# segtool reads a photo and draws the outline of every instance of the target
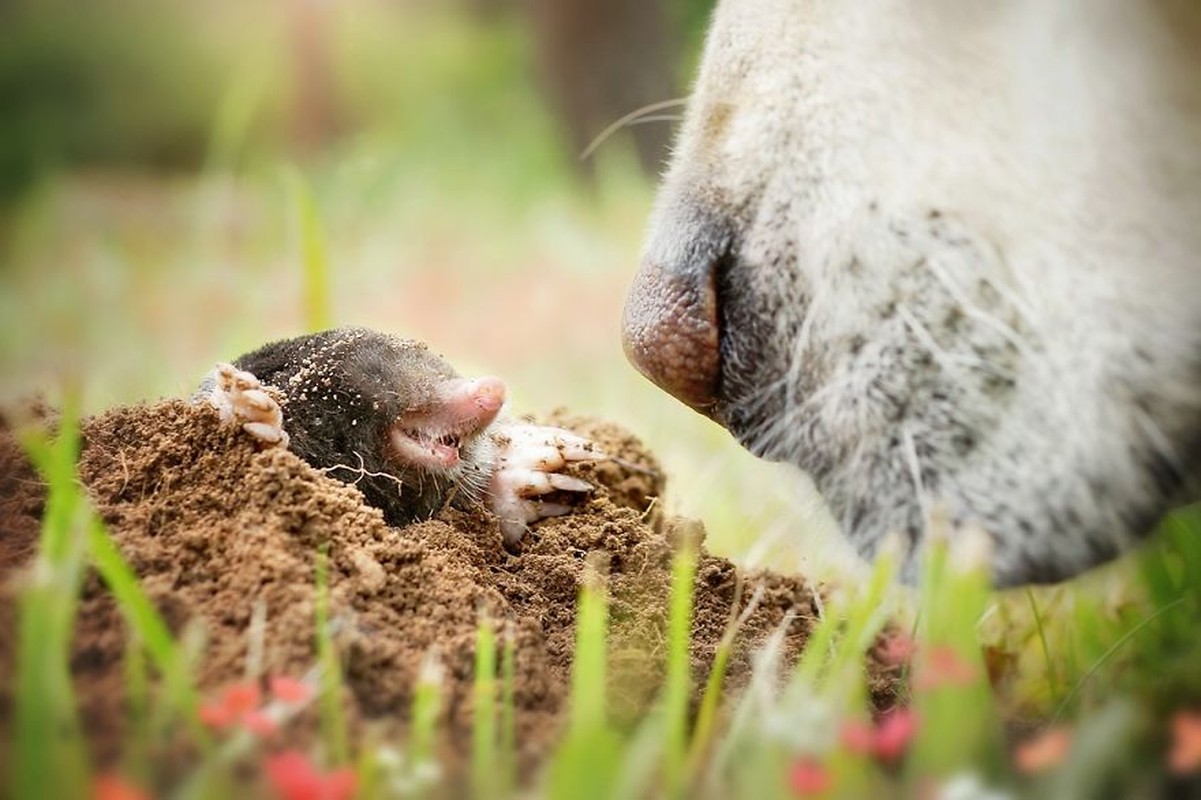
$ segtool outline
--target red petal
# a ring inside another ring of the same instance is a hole
[[[916,734],[917,726],[917,717],[907,709],[900,709],[890,713],[883,718],[876,731],[875,740],[875,751],[880,758],[886,760],[893,760],[900,757]]]
[[[264,765],[264,769],[272,786],[278,795],[287,800],[322,800],[323,790],[323,782],[321,776],[306,756],[296,751],[287,751],[267,758]]]
[[[326,776],[323,794],[324,800],[351,800],[357,791],[357,776],[351,768],[341,768],[332,772]]]
[[[856,721],[848,721],[842,726],[840,738],[842,743],[847,750],[856,755],[866,755],[873,751],[875,743],[875,730],[869,725]]]
[[[225,703],[211,703],[200,706],[197,714],[203,724],[212,728],[223,729],[233,724],[235,716]]]
[[[104,774],[94,777],[92,785],[92,800],[149,800],[149,795],[139,787],[129,782],[121,776],[114,774]]]
[[[1035,774],[1047,771],[1062,763],[1069,752],[1072,740],[1072,732],[1064,727],[1052,727],[1018,745],[1014,751],[1014,762],[1017,769],[1024,774]]]
[[[299,705],[307,702],[314,695],[311,687],[302,681],[286,676],[271,677],[269,683],[272,696],[280,702]]]
[[[800,796],[810,796],[825,793],[832,787],[832,776],[826,767],[810,758],[802,758],[793,763],[789,773],[789,785],[793,792]]]
[[[1168,758],[1169,769],[1175,774],[1182,776],[1201,772],[1201,713],[1184,711],[1178,711],[1172,719],[1173,745]]]
[[[241,722],[243,726],[252,733],[261,738],[269,738],[278,732],[279,726],[276,721],[261,711],[253,711],[243,715]]]
[[[892,636],[886,640],[881,650],[881,657],[887,663],[894,666],[898,666],[910,661],[916,651],[917,647],[915,640],[906,634],[899,633]]]
[[[259,686],[252,682],[245,682],[226,686],[222,695],[223,702],[235,718],[254,710],[259,706],[261,699],[261,692]]]

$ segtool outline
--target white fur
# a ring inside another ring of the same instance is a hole
[[[1201,416],[1201,4],[1181,0],[723,0],[715,16],[698,81],[652,227],[648,259],[679,252],[690,229],[677,223],[685,206],[725,218],[734,229],[737,288],[761,314],[775,347],[767,353],[726,353],[762,394],[732,398],[743,411],[760,404],[773,410],[740,437],[754,450],[822,471],[817,478],[854,542],[870,555],[882,537],[936,501],[947,504],[962,525],[980,520],[998,540],[993,571],[1001,584],[1075,574],[1143,533],[1123,522],[1137,505],[1167,506],[1143,467],[1149,451],[1166,455],[1191,481]],[[980,440],[965,455],[953,452],[951,434],[976,431]],[[866,502],[873,508],[856,531],[849,515]],[[1012,389],[984,389],[985,373]],[[920,407],[896,410],[907,392]],[[923,469],[939,488],[922,486]],[[1020,517],[1034,532],[1015,530]]]

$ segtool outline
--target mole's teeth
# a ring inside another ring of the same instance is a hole
[[[395,426],[391,435],[391,450],[393,457],[404,463],[421,468],[434,470],[451,468],[459,464],[459,454],[457,445],[453,446],[444,441],[445,437],[435,437],[428,432]]]

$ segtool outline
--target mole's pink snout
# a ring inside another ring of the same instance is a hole
[[[491,422],[504,404],[506,397],[506,386],[500,378],[487,376],[469,381],[468,393],[480,413],[488,417],[485,425]]]
[[[716,281],[712,266],[691,264],[689,269],[664,268],[649,258],[642,265],[635,278],[626,301],[623,324],[623,345],[628,358],[650,381],[704,414],[716,402],[720,372],[720,346]]]
[[[488,376],[474,379],[459,378],[448,381],[441,387],[441,414],[447,427],[458,430],[465,434],[478,431],[488,426],[496,418],[506,399],[506,386],[500,378]]]
[[[402,414],[391,427],[391,452],[403,462],[430,469],[446,469],[456,466],[460,460],[460,447],[464,441],[485,429],[496,419],[505,401],[506,386],[499,378],[489,376],[477,379],[455,378],[443,381],[435,387],[435,395],[430,403]]]

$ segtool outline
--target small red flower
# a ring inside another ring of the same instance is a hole
[[[260,738],[269,738],[277,733],[279,729],[278,723],[264,712],[256,710],[243,715],[241,722],[246,729]]]
[[[300,680],[286,676],[276,676],[269,679],[271,695],[278,701],[287,704],[298,705],[308,702],[313,694],[312,687]]]
[[[244,682],[226,686],[222,694],[222,702],[225,706],[235,717],[239,717],[256,709],[261,701],[261,691],[256,682]]]
[[[149,795],[142,789],[119,775],[110,773],[96,776],[93,780],[92,787],[92,800],[149,800]]]
[[[833,785],[833,777],[830,772],[825,766],[811,758],[803,757],[796,760],[792,765],[789,772],[789,785],[793,793],[798,796],[805,797],[820,795],[829,791]]]
[[[1070,729],[1061,726],[1049,728],[1018,745],[1014,752],[1014,762],[1017,769],[1024,774],[1031,775],[1046,772],[1062,763],[1070,749],[1073,737]]]
[[[267,758],[264,767],[269,780],[278,795],[285,800],[351,800],[357,788],[357,777],[350,768],[342,768],[326,773],[319,771],[305,755],[296,751],[286,751],[277,755]]]
[[[917,643],[913,638],[903,633],[898,633],[886,639],[880,653],[882,659],[887,665],[898,666],[908,663],[917,651]]]
[[[1201,772],[1201,712],[1193,711],[1178,711],[1172,718],[1172,746],[1168,756],[1168,767],[1174,774],[1181,776],[1190,775]]]
[[[881,760],[890,761],[899,758],[905,751],[917,732],[918,722],[917,716],[907,709],[897,709],[883,717],[875,732],[874,751]]]
[[[261,700],[261,693],[257,685],[250,682],[227,685],[221,692],[217,700],[202,705],[198,711],[201,721],[212,728],[221,729],[227,728],[242,721],[246,715],[256,710]]]
[[[971,684],[978,678],[978,672],[974,666],[960,658],[953,648],[946,646],[938,646],[930,649],[922,669],[914,680],[914,687],[920,691],[946,686],[966,686]]]
[[[876,730],[869,724],[858,721],[848,721],[843,724],[840,734],[840,740],[847,750],[856,755],[867,755],[875,752]]]
[[[266,738],[277,732],[278,724],[261,710],[262,694],[257,684],[249,682],[228,685],[221,691],[217,700],[202,705],[198,710],[200,719],[204,724],[215,729],[222,730],[237,725],[241,725],[254,734]],[[285,695],[290,691],[296,694],[294,688],[285,685],[282,690]]]
[[[206,703],[198,709],[199,718],[204,725],[216,729],[223,729],[231,726],[236,722],[236,717],[224,703]]]

